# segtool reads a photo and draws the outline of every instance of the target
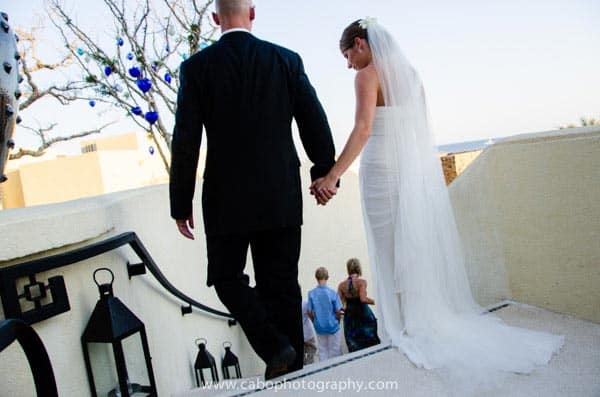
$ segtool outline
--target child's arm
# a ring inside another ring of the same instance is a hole
[[[341,302],[340,297],[337,293],[335,296],[335,301],[334,305],[335,311],[335,315],[338,321],[340,321],[344,313],[343,311],[343,307]]]
[[[307,304],[307,315],[310,319],[313,323],[314,321],[314,314],[313,309],[314,307],[312,297],[310,293],[309,294]]]
[[[343,305],[345,304],[345,297],[342,290],[342,282],[338,287],[338,292],[337,290],[338,296],[339,296],[341,300]]]

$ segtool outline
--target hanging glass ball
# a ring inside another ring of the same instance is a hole
[[[152,69],[152,70],[156,72],[158,70],[158,66],[155,62],[154,65],[153,63],[151,67]]]
[[[123,46],[124,45],[124,41],[123,38],[119,37],[117,41],[117,43],[119,46]]]
[[[89,106],[91,107],[95,107],[96,103],[94,100],[90,100],[89,102]]]
[[[165,46],[165,50],[166,52],[170,52],[170,48],[167,44],[167,46]]]
[[[122,91],[122,87],[119,84],[115,83],[113,87],[115,91],[120,92]]]
[[[156,150],[152,147],[154,146],[150,146],[148,150],[149,150],[150,155],[153,155],[155,151]]]
[[[200,49],[202,50],[208,47],[210,45],[207,42],[203,41],[200,44]]]
[[[183,53],[182,55],[181,53],[181,56],[183,60],[187,60],[188,59],[188,55],[187,53]]]
[[[85,53],[84,50],[82,48],[77,48],[77,50],[76,51],[79,56],[85,55],[83,54]]]
[[[138,79],[136,83],[138,87],[143,93],[147,93],[152,87],[152,84],[150,80],[146,78],[142,78],[144,79]]]
[[[107,66],[104,68],[104,72],[107,77],[112,73],[112,68],[109,66]]]
[[[158,119],[158,112],[152,111],[145,113],[145,118],[152,126]]]
[[[134,59],[134,57],[133,53],[129,52],[131,53],[126,54],[128,55],[126,56],[129,61],[130,61]]]
[[[143,112],[139,106],[134,106],[136,107],[132,107],[131,110],[132,113],[138,116],[142,115]]]
[[[131,68],[128,71],[131,77],[138,78],[141,76],[141,70],[137,67],[135,66]]]
[[[91,57],[88,55],[86,55],[84,59],[85,62],[88,63],[91,61]]]
[[[165,83],[166,81],[169,85],[170,84],[172,80],[172,76],[168,73],[166,73],[164,77]]]
[[[174,36],[176,33],[175,27],[171,26],[168,31],[169,36]]]

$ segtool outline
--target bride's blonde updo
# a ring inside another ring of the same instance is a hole
[[[353,22],[343,31],[340,41],[340,48],[341,52],[345,51],[354,46],[354,38],[358,37],[362,39],[368,39],[367,29],[363,28],[361,25],[362,18]]]

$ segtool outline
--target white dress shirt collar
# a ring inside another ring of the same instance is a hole
[[[221,36],[223,36],[229,33],[238,32],[242,32],[251,33],[250,31],[244,28],[231,28],[233,29],[229,29],[223,32],[222,32]]]

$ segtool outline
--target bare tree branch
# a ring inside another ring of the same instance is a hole
[[[27,156],[38,157],[43,155],[48,148],[56,143],[63,142],[78,138],[81,138],[89,135],[102,133],[101,132],[107,127],[116,123],[114,122],[110,122],[96,129],[85,131],[67,136],[56,137],[49,139],[46,137],[46,133],[52,130],[57,124],[55,123],[48,127],[35,129],[31,127],[22,127],[34,132],[34,133],[42,138],[42,144],[35,150],[29,150],[21,148],[15,153],[10,155],[9,159],[12,160],[18,159]]]
[[[50,96],[64,104],[81,99],[106,102],[124,110],[139,127],[144,129],[155,141],[167,171],[169,167],[168,154],[161,151],[165,146],[170,149],[172,135],[168,128],[168,120],[174,117],[179,82],[178,77],[179,63],[199,50],[202,42],[211,42],[217,28],[206,16],[214,0],[143,0],[136,3],[123,0],[102,0],[112,19],[114,27],[114,39],[120,43],[112,48],[104,47],[80,24],[72,16],[72,12],[67,12],[61,0],[45,0],[50,19],[62,38],[69,54],[65,59],[82,70],[83,77],[71,86],[56,84],[46,90],[32,86],[31,97]],[[144,120],[144,112],[159,112],[159,118],[152,124]],[[145,79],[151,84],[151,88],[142,92],[140,84],[146,84]],[[131,67],[136,67],[140,72],[134,76],[128,72]],[[121,49],[123,45],[129,46],[131,55]],[[40,65],[53,66],[47,62]]]

